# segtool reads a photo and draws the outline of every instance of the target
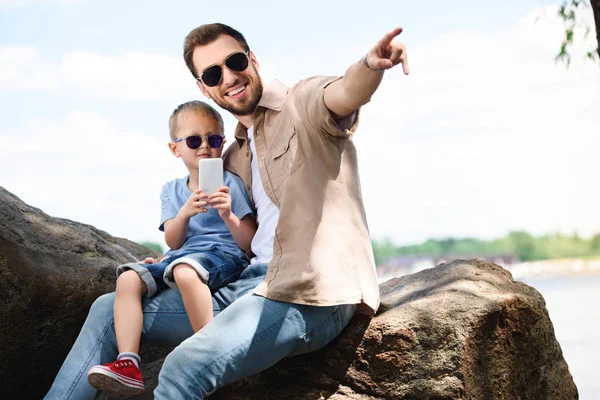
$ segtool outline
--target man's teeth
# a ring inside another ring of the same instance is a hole
[[[231,96],[235,95],[239,93],[245,89],[246,87],[246,85],[243,85],[237,89],[229,92],[228,95]]]

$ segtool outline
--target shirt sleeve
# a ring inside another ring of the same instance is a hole
[[[348,116],[338,121],[334,119],[331,112],[324,103],[324,88],[343,77],[321,76],[315,76],[299,82],[294,89],[294,97],[300,118],[308,125],[319,132],[333,136],[340,137],[347,137],[352,135],[358,126],[360,109],[356,110]]]
[[[168,220],[176,217],[178,211],[175,206],[173,201],[170,197],[175,195],[174,185],[170,182],[163,185],[160,197],[161,199],[161,216],[160,221],[159,230],[164,232],[164,223]]]
[[[227,180],[226,184],[229,188],[229,192],[231,197],[231,207],[232,211],[240,220],[249,215],[253,215],[253,211],[249,197],[244,187],[244,185],[241,179],[232,173],[226,172]]]

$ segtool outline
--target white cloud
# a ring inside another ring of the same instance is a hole
[[[78,51],[67,54],[61,61],[60,70],[62,82],[73,90],[82,92],[88,95],[114,99],[139,100],[158,100],[179,95],[183,92],[193,91],[196,96],[199,90],[195,88],[193,78],[186,68],[182,59],[178,59],[162,54],[152,54],[140,52],[129,52],[123,55],[111,58],[85,51]]]
[[[600,194],[600,170],[594,165],[600,138],[597,134],[600,123],[600,70],[584,57],[588,43],[575,48],[570,70],[553,62],[564,29],[560,24],[533,20],[541,11],[536,9],[509,31],[491,35],[480,32],[456,32],[443,35],[410,51],[412,76],[405,78],[397,71],[388,73],[380,90],[363,110],[362,123],[356,138],[361,164],[362,185],[372,234],[378,237],[388,235],[400,242],[413,242],[433,236],[466,235],[492,237],[512,229],[524,229],[539,233],[558,230],[585,234],[600,231],[600,208],[596,205]],[[542,15],[556,15],[547,11]]]
[[[0,48],[0,88],[12,91],[36,91],[40,90],[44,91],[55,92],[59,91],[59,83],[56,78],[57,72],[56,66],[51,62],[43,57],[40,51],[36,47],[28,46],[6,46]]]
[[[0,46],[0,88],[15,92],[28,91],[53,92],[68,96],[72,95],[115,100],[146,100],[153,101],[185,96],[198,96],[198,90],[195,86],[193,78],[186,68],[182,59],[174,58],[164,54],[132,51],[116,57],[107,57],[90,51],[75,51],[67,53],[58,61],[44,56],[38,48],[30,46]]]
[[[66,218],[93,225],[114,235],[135,240],[149,239],[161,242],[163,237],[157,229],[160,215],[160,202],[159,197],[162,184],[171,179],[185,175],[186,171],[179,160],[172,156],[165,141],[146,133],[122,131],[101,115],[95,113],[73,112],[60,123],[39,119],[31,120],[17,132],[0,132],[0,147],[2,154],[0,161],[1,181],[3,186],[29,204],[39,208],[51,215]]]

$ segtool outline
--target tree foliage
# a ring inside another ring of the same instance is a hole
[[[563,0],[558,13],[560,18],[564,21],[565,27],[565,35],[561,44],[559,53],[555,56],[556,61],[565,63],[568,67],[571,61],[570,49],[576,39],[575,30],[579,23],[578,15],[585,9],[591,8],[594,16],[597,45],[596,49],[590,49],[587,53],[588,58],[596,61],[600,60],[600,0]],[[586,25],[584,28],[586,37],[591,34],[594,28]]]
[[[161,245],[161,244],[153,242],[141,242],[140,244],[152,250],[156,251],[161,254],[165,253],[164,252],[164,250]]]
[[[536,237],[524,231],[513,231],[503,237],[487,241],[471,238],[453,238],[431,239],[419,244],[406,246],[396,246],[388,237],[382,241],[372,240],[376,263],[381,264],[391,257],[405,255],[452,256],[466,257],[471,256],[484,256],[506,254],[515,254],[520,261],[530,261],[548,259],[595,256],[600,256],[600,232],[589,239],[581,238],[578,234],[568,235],[557,233]]]

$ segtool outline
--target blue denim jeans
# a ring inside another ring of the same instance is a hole
[[[166,358],[160,373],[158,385],[154,393],[155,399],[202,399],[220,387],[268,368],[283,358],[320,349],[336,337],[352,318],[356,305],[348,305],[321,307],[300,305],[275,301],[249,293],[264,279],[267,268],[266,263],[247,266],[238,280],[218,290],[213,297],[215,319],[194,335],[180,295],[172,290],[165,290],[154,297],[143,299],[144,322],[142,340],[178,345]],[[87,382],[87,372],[91,366],[113,361],[118,354],[113,323],[113,309],[114,293],[99,297],[94,303],[79,335],[45,399],[93,399],[97,393]]]
[[[175,257],[166,257],[160,262],[151,264],[137,263],[129,263],[121,265],[117,267],[117,277],[127,270],[132,270],[136,271],[146,286],[147,290],[146,296],[151,297],[169,287],[178,290],[173,274],[174,267],[180,264],[186,264],[190,266],[197,272],[199,276],[208,286],[212,293],[224,286],[237,279],[243,270],[249,264],[246,260],[224,252],[214,247],[211,251],[179,254]]]

